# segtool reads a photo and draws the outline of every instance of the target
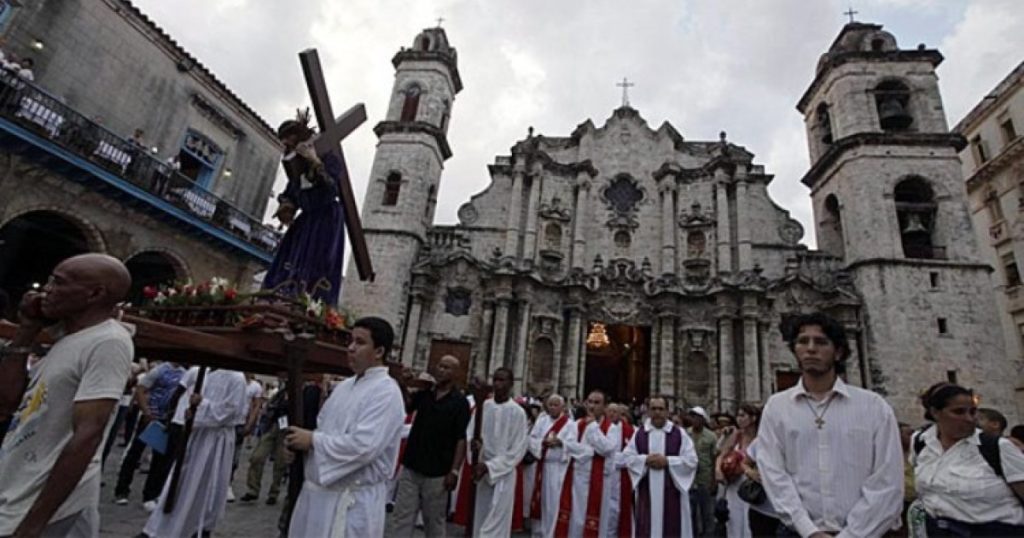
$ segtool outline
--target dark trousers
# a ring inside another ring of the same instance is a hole
[[[155,500],[159,497],[172,465],[176,444],[180,438],[181,432],[181,426],[171,425],[168,431],[168,449],[165,455],[153,450],[150,470],[143,487],[143,501]],[[128,497],[130,493],[130,488],[143,453],[147,446],[139,439],[139,435],[144,431],[147,424],[145,420],[140,420],[137,432],[124,456],[118,475],[117,484],[115,488],[115,497]]]
[[[948,537],[999,537],[1020,536],[1024,535],[1024,526],[1020,526],[996,522],[977,524],[972,524],[944,518],[935,518],[928,516],[926,520],[926,530],[929,538]]]
[[[124,419],[124,428],[123,445],[127,445],[132,437],[134,436],[136,424],[140,415],[139,407],[133,403],[129,408]]]
[[[773,517],[761,513],[749,507],[748,512],[748,524],[752,534],[755,538],[766,537],[776,537],[780,524],[779,520]]]
[[[693,532],[695,536],[714,536],[715,532],[715,519],[714,512],[715,502],[714,495],[706,485],[694,485],[689,492],[689,499],[691,511],[692,525]]]
[[[105,462],[110,453],[118,435],[119,429],[123,423],[128,407],[119,405],[116,412],[115,419],[108,432],[102,455],[101,465],[105,467]]]

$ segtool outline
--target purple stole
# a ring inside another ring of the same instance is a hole
[[[664,537],[679,537],[681,533],[681,494],[674,483],[666,467],[665,472],[663,499],[663,510],[664,520],[662,528]],[[651,528],[651,507],[649,479],[649,470],[637,487],[634,513],[636,538],[650,538]],[[665,448],[665,455],[678,455],[682,444],[682,434],[680,428],[674,425],[666,435]],[[638,454],[649,455],[649,444],[648,433],[645,428],[638,428],[634,440]]]

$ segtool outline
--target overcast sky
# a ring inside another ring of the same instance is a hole
[[[454,224],[458,207],[490,182],[486,166],[526,135],[529,125],[547,136],[565,136],[589,117],[600,127],[622,100],[616,82],[625,77],[636,83],[629,100],[653,129],[667,120],[688,140],[716,140],[720,131],[727,130],[730,141],[748,148],[775,178],[770,188],[773,198],[803,223],[813,246],[808,190],[798,182],[809,166],[802,119],[794,106],[812,79],[816,63],[846,21],[847,0],[343,0],[134,0],[136,4],[272,125],[292,116],[296,107],[309,105],[296,53],[308,47],[318,47],[336,113],[364,101],[370,120],[343,143],[360,206],[377,142],[371,128],[384,117],[393,81],[392,55],[440,17],[458,57],[464,88],[454,102],[448,139],[455,155],[446,163],[439,194],[437,222]],[[920,43],[940,50],[947,58],[938,70],[948,123],[952,126],[1024,58],[1024,11],[1021,0],[854,0],[857,21],[883,24],[906,50]]]

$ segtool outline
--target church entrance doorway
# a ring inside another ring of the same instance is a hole
[[[25,291],[45,285],[51,272],[58,263],[66,258],[92,250],[85,234],[75,222],[56,212],[41,210],[28,212],[13,219],[0,228],[0,288],[9,293],[12,311]],[[13,315],[13,312],[0,312],[0,318],[4,314]]]
[[[649,396],[651,349],[651,330],[648,326],[610,325],[596,322],[590,324],[587,336],[584,384],[584,396],[592,390],[599,389],[607,393],[611,401],[626,403],[640,402]]]

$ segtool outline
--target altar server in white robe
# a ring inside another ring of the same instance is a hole
[[[545,403],[545,413],[539,416],[531,432],[529,449],[537,460],[534,487],[530,500],[530,517],[535,521],[532,525],[532,535],[537,538],[553,538],[560,494],[565,477],[567,461],[563,458],[561,444],[557,436],[566,426],[571,427],[573,421],[565,412],[565,400],[556,394],[548,397]]]
[[[525,412],[519,404],[510,399],[514,376],[509,368],[502,367],[495,370],[492,378],[494,397],[484,401],[481,433],[480,462],[474,462],[473,472],[476,483],[475,508],[473,520],[473,536],[488,537],[510,537],[515,497],[516,468],[525,455],[528,444],[528,424]]]
[[[607,397],[603,391],[593,390],[585,401],[588,415],[563,428],[558,436],[564,449],[562,458],[570,465],[565,480],[571,482],[571,488],[563,488],[559,501],[555,535],[582,538],[585,525],[597,526],[603,538],[605,529],[609,528],[609,518],[612,512],[609,506],[613,492],[604,486],[605,468],[614,467],[615,456],[620,446],[615,437],[621,438],[621,431],[605,415]],[[591,472],[594,465],[600,465],[603,471],[591,481]],[[601,503],[588,503],[590,496],[601,496]]]
[[[666,399],[662,397],[651,397],[648,403],[649,420],[636,433],[623,454],[623,459],[629,471],[634,489],[634,505],[635,521],[633,537],[693,537],[689,506],[688,491],[695,477],[698,460],[695,448],[688,434],[667,420],[668,408]]]
[[[187,389],[186,395],[180,398],[172,421],[176,424],[184,425],[190,404],[197,405],[184,460],[174,510],[168,515],[163,510],[171,480],[166,482],[156,510],[152,512],[143,530],[144,535],[154,538],[174,538],[212,532],[224,512],[226,503],[235,444],[235,425],[245,418],[246,394],[246,379],[241,372],[213,368],[206,374],[201,394],[193,394],[198,368],[193,368],[184,375],[179,384]]]
[[[353,375],[337,386],[325,402],[317,418],[317,429],[312,431],[292,426],[285,442],[289,450],[306,452],[304,483],[291,518],[289,536],[305,538],[378,538],[383,536],[388,487],[387,482],[394,470],[405,413],[403,397],[396,381],[390,377],[383,361],[390,351],[394,337],[393,329],[384,319],[370,317],[357,320],[353,327],[348,352]]]

